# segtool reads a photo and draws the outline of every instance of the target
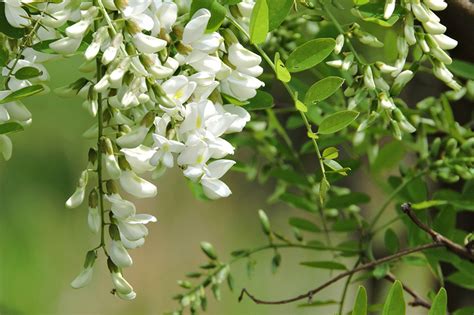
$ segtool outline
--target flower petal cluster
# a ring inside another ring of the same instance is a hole
[[[68,86],[56,90],[63,95],[74,95],[84,98],[83,106],[98,121],[83,133],[85,137],[98,139],[98,146],[90,149],[87,167],[82,173],[75,191],[65,204],[69,208],[79,207],[88,196],[87,224],[92,232],[102,235],[101,244],[89,253],[81,273],[71,284],[75,288],[83,287],[91,281],[96,253],[101,247],[107,256],[115,294],[122,299],[131,300],[137,295],[123,277],[123,269],[132,265],[133,260],[128,251],[143,245],[148,232],[147,224],[157,220],[153,215],[139,214],[131,198],[151,198],[157,195],[158,189],[146,176],[157,178],[168,169],[178,165],[185,177],[201,186],[204,194],[211,200],[229,196],[232,192],[222,179],[235,162],[226,158],[236,150],[225,138],[227,134],[241,132],[250,119],[250,115],[244,108],[231,104],[228,100],[248,101],[264,83],[257,78],[262,74],[261,58],[241,45],[235,36],[223,36],[223,32],[232,32],[225,28],[212,32],[206,30],[212,15],[207,9],[199,9],[191,16],[181,16],[183,7],[190,7],[185,3],[180,7],[173,1],[149,0],[112,1],[108,0],[87,1],[67,0],[57,3],[10,0],[5,3],[6,20],[14,27],[23,28],[32,37],[28,47],[21,50],[21,55],[2,69],[2,75],[7,77],[6,91],[0,91],[0,99],[19,89],[48,81],[48,73],[41,63],[50,59],[77,54],[83,55],[84,62],[79,69],[85,75]],[[0,105],[0,122],[14,121],[29,124],[32,116],[20,101]],[[23,68],[34,69],[39,74],[27,80],[15,74]],[[1,136],[0,143],[4,156],[11,155],[11,144],[6,136]],[[28,10],[27,6],[33,6],[38,10]]]

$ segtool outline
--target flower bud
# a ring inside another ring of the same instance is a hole
[[[92,279],[93,271],[93,266],[97,257],[96,252],[94,251],[89,251],[86,256],[83,269],[77,277],[71,282],[71,286],[76,289],[78,289],[84,287],[90,283]]]

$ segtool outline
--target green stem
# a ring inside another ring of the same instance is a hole
[[[100,243],[99,247],[103,248],[106,255],[107,253],[105,247],[105,231],[106,225],[105,218],[104,199],[103,176],[102,168],[103,154],[101,146],[101,142],[103,135],[104,122],[103,119],[103,109],[102,94],[98,92],[98,100],[97,121],[98,125],[97,142],[97,172],[98,178],[97,183],[99,194],[99,207],[101,218]],[[97,57],[96,60],[97,83],[101,80],[102,76],[102,66],[100,58]],[[97,20],[94,23],[94,28],[97,30],[99,26]],[[102,2],[98,0],[96,4],[103,8]]]
[[[316,152],[319,164],[322,174],[323,180],[326,180],[326,173],[325,168],[320,150],[316,140],[312,137],[310,137]],[[270,67],[276,75],[276,69],[275,65],[271,59],[261,47],[253,43],[253,46],[266,62]],[[297,94],[293,90],[290,85],[285,82],[282,83],[295,104],[298,99]],[[311,126],[305,113],[299,111],[301,117],[307,130],[307,134],[314,134]],[[320,213],[324,231],[328,244],[331,244],[329,233],[324,215],[321,209]],[[229,21],[243,34],[250,40],[250,35],[232,18],[228,17]]]
[[[396,196],[408,185],[416,179],[420,177],[426,173],[427,172],[423,171],[411,177],[404,179],[402,183],[396,188],[391,193],[378,210],[374,218],[370,224],[369,229],[369,231],[371,231],[384,213],[385,211]]]
[[[352,275],[349,275],[345,282],[342,295],[339,306],[338,315],[342,315],[343,313],[344,305],[348,290],[348,288],[354,275],[355,274],[350,274]],[[361,258],[359,257],[352,269],[354,269],[358,267],[361,262]]]

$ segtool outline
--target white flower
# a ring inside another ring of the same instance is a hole
[[[132,170],[127,170],[122,172],[120,179],[120,183],[123,189],[127,192],[139,198],[150,198],[156,196],[157,192],[156,186],[149,182],[137,176]]]
[[[159,51],[165,48],[167,44],[167,42],[161,39],[160,39],[140,32],[136,33],[132,36],[132,41],[135,46],[140,52],[145,53],[154,53]]]
[[[130,165],[135,173],[139,174],[151,171],[156,167],[149,162],[155,154],[155,150],[143,145],[140,145],[135,148],[130,149],[121,149],[121,152],[124,153],[125,157],[127,161]]]
[[[133,289],[131,285],[124,279],[121,273],[121,272],[116,271],[118,272],[111,272],[112,282],[117,293],[124,295],[125,295],[129,294],[133,292]]]
[[[210,199],[214,200],[216,199],[228,197],[231,193],[229,187],[223,182],[219,179],[235,164],[235,161],[229,160],[218,160],[213,162],[212,162],[204,168],[204,174],[200,180],[201,186],[202,184],[204,194]]]
[[[156,151],[151,159],[150,163],[153,165],[157,165],[160,163],[164,166],[168,168],[172,168],[174,166],[174,162],[173,153],[180,153],[184,148],[184,144],[180,142],[168,139],[158,134],[153,134],[153,138],[155,143],[154,147]]]
[[[76,278],[71,282],[71,286],[75,289],[78,289],[86,286],[91,282],[93,274],[93,266],[89,266],[91,267],[84,268]]]
[[[259,80],[252,76],[241,73],[237,71],[233,71],[231,75],[221,82],[221,88],[222,92],[236,98],[241,101],[245,101],[252,98],[256,96],[256,90],[264,85],[262,81]]]
[[[138,126],[131,130],[132,131],[120,137],[116,140],[117,144],[124,148],[135,148],[141,144],[145,138],[149,130],[149,128],[143,125]]]
[[[65,38],[60,39],[49,44],[50,48],[58,53],[63,54],[71,54],[75,52],[79,47],[82,42],[82,38],[63,37]]]
[[[142,239],[148,235],[148,230],[145,225],[146,224],[151,222],[155,222],[157,221],[155,217],[150,215],[144,214],[140,214],[124,219],[117,219],[118,227],[122,237],[123,235],[127,241],[133,242],[138,241]],[[122,242],[124,240],[121,237]]]
[[[105,199],[111,203],[111,209],[115,217],[120,218],[124,218],[124,219],[129,217],[135,215],[136,211],[135,205],[132,202],[122,199],[121,196],[116,193],[115,193],[108,195],[104,195]]]
[[[154,26],[152,32],[153,35],[159,34],[162,29],[169,34],[173,25],[176,21],[178,12],[178,7],[175,3],[169,2],[163,2],[160,0],[154,0],[153,3],[154,9],[152,10],[154,14],[152,16],[154,22]]]
[[[11,158],[12,154],[12,142],[10,138],[8,136],[4,135],[0,135],[0,151],[2,155],[5,160],[9,160]]]
[[[88,225],[91,231],[95,233],[98,233],[100,229],[101,225],[101,216],[98,207],[89,207],[88,212]]]
[[[117,240],[112,240],[110,243],[109,249],[108,251],[110,258],[116,266],[121,267],[119,268],[129,267],[133,264],[133,260],[132,259],[123,245],[121,241]]]
[[[18,0],[5,0],[5,15],[7,20],[10,25],[17,28],[21,28],[29,26],[31,22],[26,11],[22,7],[22,1]],[[25,1],[23,2],[27,3],[30,1]]]
[[[163,83],[162,86],[163,89],[169,98],[182,104],[186,102],[190,97],[196,88],[197,84],[195,82],[189,81],[187,77],[183,75],[179,75],[171,78]]]
[[[85,190],[87,185],[88,179],[88,172],[89,171],[85,170],[81,173],[81,176],[79,180],[78,185],[75,191],[71,197],[66,201],[66,206],[69,208],[75,208],[79,206],[83,202],[85,195]]]

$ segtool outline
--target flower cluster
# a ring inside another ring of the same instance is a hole
[[[438,1],[424,0],[403,0],[400,5],[406,10],[406,14],[403,18],[403,29],[397,40],[397,49],[398,57],[392,65],[385,62],[379,61],[366,65],[352,49],[342,54],[343,58],[327,62],[327,64],[348,73],[353,76],[354,80],[349,88],[344,93],[349,99],[348,107],[351,109],[366,104],[367,100],[374,99],[378,101],[377,109],[371,109],[369,116],[360,126],[355,142],[360,142],[364,137],[364,130],[378,120],[383,120],[396,138],[401,139],[403,132],[412,134],[416,129],[395,104],[394,97],[398,96],[405,85],[412,80],[416,67],[420,65],[426,55],[433,66],[433,72],[435,76],[443,81],[454,90],[458,90],[462,87],[454,80],[453,76],[445,66],[453,61],[445,51],[456,46],[457,42],[444,34],[446,27],[441,24],[439,19],[432,11],[445,9],[447,5],[443,0]],[[341,54],[346,41],[355,38],[362,44],[377,48],[383,47],[384,43],[375,36],[361,29],[360,25],[354,23],[346,33],[339,35],[336,39],[335,54]],[[384,19],[389,20],[394,13],[397,1],[387,0],[384,12]],[[407,59],[409,55],[411,46],[422,52],[413,62],[411,66],[407,68]],[[358,16],[357,9],[353,9],[354,14]],[[415,24],[417,20],[421,25]]]
[[[263,70],[260,66],[261,58],[241,45],[229,29],[209,32],[207,27],[212,14],[206,9],[200,9],[190,15],[181,15],[177,3],[158,0],[112,1],[108,0],[84,1],[63,1],[59,3],[39,3],[34,6],[40,12],[41,22],[23,7],[27,2],[7,1],[5,12],[9,23],[14,27],[33,28],[34,39],[31,44],[41,43],[27,49],[3,71],[8,77],[8,87],[13,91],[28,85],[30,81],[17,79],[14,74],[23,67],[34,67],[42,74],[35,79],[41,81],[47,80],[47,72],[37,61],[60,55],[82,54],[85,60],[80,71],[96,73],[92,78],[84,77],[57,92],[84,97],[84,106],[98,121],[84,133],[84,137],[97,139],[97,147],[90,148],[88,166],[82,173],[75,191],[65,204],[70,208],[76,208],[88,197],[88,224],[91,231],[101,235],[101,244],[87,253],[83,269],[71,284],[74,288],[82,288],[91,281],[98,248],[104,248],[115,292],[118,297],[128,300],[135,298],[135,292],[122,275],[122,269],[131,266],[133,262],[127,250],[142,246],[148,233],[146,224],[157,221],[153,215],[137,214],[135,205],[124,197],[149,198],[158,195],[156,186],[140,176],[149,172],[155,179],[177,163],[186,178],[201,185],[204,194],[211,200],[230,196],[231,190],[221,179],[235,162],[225,157],[234,153],[234,147],[224,139],[225,134],[241,132],[251,117],[244,108],[227,103],[228,98],[243,101],[253,98],[263,82],[258,79]],[[1,105],[0,118],[4,121],[11,119],[26,121],[30,119],[29,112],[18,102]],[[109,236],[107,242],[103,232],[107,226]],[[97,177],[97,184],[92,184],[91,177]]]
[[[18,57],[10,59],[1,69],[1,73],[4,83],[3,88],[0,88],[0,124],[8,124],[18,130],[30,125],[32,121],[32,117],[30,112],[21,100],[23,95],[39,92],[46,88],[42,85],[49,80],[49,75],[45,67],[41,63],[45,60],[40,56],[36,55],[31,48],[25,48],[20,52]],[[18,27],[24,24],[28,25],[29,20],[24,18],[16,14],[22,14],[23,9],[6,2],[5,11],[6,15],[9,22]],[[17,54],[16,49],[17,42],[6,37],[0,34],[0,42],[2,54],[9,57]],[[0,150],[5,160],[10,160],[12,153],[12,143],[7,134],[0,134]]]

